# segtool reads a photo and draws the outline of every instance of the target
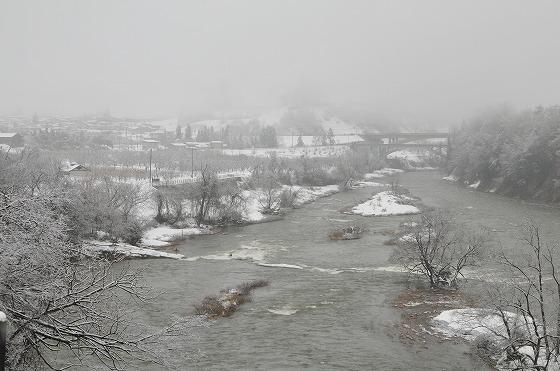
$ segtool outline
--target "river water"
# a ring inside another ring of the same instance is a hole
[[[245,304],[231,317],[211,321],[208,327],[194,329],[195,337],[186,344],[172,344],[175,350],[173,362],[180,369],[220,370],[249,369],[281,370],[285,369],[350,370],[363,369],[392,370],[483,370],[487,367],[470,353],[469,345],[459,341],[443,341],[403,343],[397,334],[402,312],[391,303],[407,286],[407,275],[389,270],[393,247],[382,244],[389,238],[381,232],[396,228],[410,217],[364,217],[341,214],[339,210],[369,198],[375,189],[365,188],[336,194],[289,213],[283,220],[229,229],[218,235],[196,237],[179,246],[179,251],[193,261],[159,260],[138,260],[131,263],[143,267],[145,276],[150,285],[164,293],[157,301],[145,306],[139,316],[144,321],[159,325],[173,315],[187,315],[205,296],[218,294],[221,289],[254,279],[268,279],[270,286],[253,291],[252,302]],[[517,245],[515,238],[524,217],[531,216],[554,238],[560,237],[560,210],[473,191],[442,181],[439,173],[431,171],[402,174],[398,181],[428,206],[447,208],[456,212],[458,221],[473,227],[481,225],[489,230],[493,245],[513,250]],[[330,242],[326,235],[334,228],[352,224],[364,225],[368,230],[361,240]],[[286,264],[290,267],[263,266],[258,264]],[[154,366],[139,365],[143,369],[160,369]],[[229,253],[246,259],[229,259]]]

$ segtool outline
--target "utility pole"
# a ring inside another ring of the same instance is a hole
[[[0,312],[0,371],[5,371],[6,349],[7,326],[7,321],[6,316],[3,312]]]
[[[149,172],[150,184],[152,184],[152,150],[150,147],[149,158]]]
[[[191,178],[194,179],[194,147],[191,147]]]

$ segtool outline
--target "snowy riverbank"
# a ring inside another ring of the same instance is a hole
[[[84,241],[83,248],[84,253],[88,255],[98,255],[105,254],[117,257],[134,258],[159,258],[182,259],[184,256],[180,254],[169,253],[152,249],[139,247],[123,243],[113,243],[104,241],[88,240],[89,241]]]

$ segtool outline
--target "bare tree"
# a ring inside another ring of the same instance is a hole
[[[212,206],[219,202],[220,196],[219,187],[219,183],[216,171],[207,166],[206,166],[201,170],[199,179],[193,186],[189,195],[189,197],[195,209],[195,213],[194,217],[196,222],[199,227],[207,218],[210,210]]]
[[[485,240],[483,235],[467,231],[463,228],[459,229],[452,221],[449,215],[440,210],[425,213],[408,223],[402,236],[399,240],[399,248],[396,254],[397,259],[410,273],[423,275],[428,279],[431,287],[456,287],[465,267],[476,265]]]
[[[513,257],[503,251],[500,260],[509,273],[510,279],[493,291],[490,302],[500,316],[506,331],[500,335],[499,344],[506,357],[502,361],[506,368],[529,370],[542,370],[557,369],[560,355],[560,290],[559,253],[557,245],[551,246],[546,244],[543,240],[539,226],[530,221],[525,224],[523,235],[521,239],[526,249],[521,254]]]
[[[30,195],[25,186],[17,188],[12,185],[24,183],[26,178],[13,178],[15,172],[6,170],[20,165],[8,161],[0,169],[0,287],[0,310],[8,315],[8,363],[10,370],[46,368],[60,370],[79,365],[83,367],[102,365],[109,369],[121,369],[134,357],[159,362],[156,343],[162,336],[185,334],[184,330],[177,332],[187,322],[180,319],[163,329],[150,329],[135,322],[134,310],[145,301],[153,297],[142,283],[140,273],[121,263],[117,268],[111,261],[87,257],[83,252],[81,244],[70,239],[69,233],[67,208],[72,202],[63,198],[73,197],[76,193],[66,193],[59,182],[45,183],[40,192]]]
[[[262,180],[260,186],[262,193],[258,200],[262,208],[264,214],[271,214],[277,212],[280,206],[282,189],[281,184],[276,180],[274,176],[269,175],[266,179]]]

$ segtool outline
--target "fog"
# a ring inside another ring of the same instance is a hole
[[[555,104],[560,102],[560,79],[557,74],[560,63],[560,2],[556,1],[356,1],[297,0],[267,1],[258,0],[212,1],[3,1],[0,6],[0,114],[77,114],[99,112],[108,109],[115,115],[152,116],[172,116],[184,112],[228,112],[261,109],[289,104],[321,104],[355,108],[401,120],[411,120],[442,125],[459,122],[484,107],[505,103],[514,107]]]

